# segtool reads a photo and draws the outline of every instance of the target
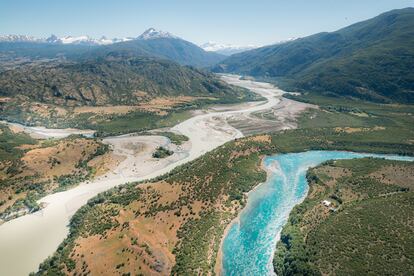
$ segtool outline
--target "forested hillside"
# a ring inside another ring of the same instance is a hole
[[[330,33],[321,33],[280,44],[268,46],[234,55],[215,66],[213,70],[217,72],[232,72],[272,79],[286,89],[303,91],[334,96],[343,96],[361,98],[367,100],[381,102],[395,102],[414,103],[414,8],[406,8],[385,13],[373,18]]]
[[[141,103],[156,97],[171,96],[213,97],[219,99],[235,99],[242,95],[241,90],[227,85],[211,74],[191,67],[180,66],[172,61],[141,57],[143,58],[100,58],[79,62],[52,62],[41,64],[30,64],[0,73],[0,96],[7,97],[18,97],[45,103],[57,104],[62,106],[89,105],[128,105]]]

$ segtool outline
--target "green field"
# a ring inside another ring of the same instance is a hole
[[[84,125],[80,124],[78,125],[80,128],[93,129],[98,131],[97,135],[105,136],[110,135],[117,135],[126,133],[130,133],[143,131],[160,128],[169,127],[173,126],[191,117],[190,111],[185,110],[169,113],[168,115],[162,116],[157,115],[149,113],[137,112],[130,113],[123,116],[114,116],[113,118],[100,121],[100,122],[91,124],[89,123]]]
[[[313,109],[309,110],[300,116],[298,123],[300,128],[331,127],[371,127],[402,128],[414,131],[414,105],[392,104],[378,104],[357,100],[322,96],[307,94],[299,96],[286,95],[286,97],[303,102],[319,105],[319,109]]]

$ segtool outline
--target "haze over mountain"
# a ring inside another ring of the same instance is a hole
[[[142,34],[135,38],[108,39],[104,37],[96,39],[85,36],[74,37],[70,36],[60,37],[53,35],[45,39],[21,35],[9,35],[0,37],[0,60],[15,60],[18,58],[28,58],[32,59],[53,58],[86,59],[94,58],[98,56],[103,57],[107,55],[115,56],[136,57],[138,56],[155,57],[172,60],[183,65],[190,65],[198,67],[205,67],[213,65],[222,60],[224,56],[214,53],[205,51],[196,45],[167,32],[161,31],[150,28]]]
[[[414,8],[406,8],[388,12],[366,21],[358,23],[331,33],[321,33],[280,44],[263,47],[231,56],[215,67],[213,71],[237,73],[260,77],[277,79],[282,86],[294,90],[300,90],[332,95],[349,96],[383,102],[393,101],[414,103]]]
[[[6,35],[0,36],[0,43],[6,42],[11,43],[18,43],[16,42],[25,43],[37,43],[60,44],[81,44],[94,46],[99,45],[103,45],[110,44],[127,41],[134,39],[129,37],[125,38],[116,38],[110,39],[103,36],[97,39],[96,38],[92,38],[86,35],[78,36],[68,36],[58,37],[53,34],[47,38],[37,38],[32,36],[22,35],[16,35],[10,34],[12,35]]]

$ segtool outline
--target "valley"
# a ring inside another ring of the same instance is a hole
[[[406,1],[348,1],[327,4],[323,1],[292,3],[233,1],[107,1],[40,1],[1,2],[0,55],[0,276],[167,275],[284,275],[414,275],[414,193],[414,7]]]
[[[414,37],[413,28],[414,22],[413,18],[414,8],[410,7],[404,9],[394,10],[381,14],[375,17],[346,27],[333,32],[322,32],[283,43],[263,47],[233,55],[217,64],[213,69],[215,72],[234,73],[252,76],[267,82],[275,82],[280,87],[287,91],[299,91],[309,94],[322,95],[341,98],[353,98],[382,103],[413,103],[414,99],[413,86],[412,62],[414,55],[412,46]]]
[[[0,241],[7,250],[1,252],[9,252],[0,258],[1,262],[8,262],[8,266],[1,265],[0,267],[8,270],[1,272],[8,274],[18,274],[33,271],[40,262],[53,252],[68,232],[67,225],[71,216],[92,197],[103,191],[120,184],[148,179],[167,173],[177,166],[184,164],[229,141],[244,136],[241,132],[226,123],[226,118],[241,116],[275,107],[279,104],[282,92],[270,85],[240,80],[238,76],[222,76],[227,82],[245,87],[267,99],[266,101],[261,103],[255,102],[243,105],[241,109],[236,106],[231,106],[229,111],[215,112],[198,115],[173,127],[171,131],[182,134],[188,137],[188,141],[179,146],[170,146],[168,139],[158,136],[144,136],[126,135],[103,138],[103,143],[110,145],[114,154],[123,158],[117,167],[110,172],[67,191],[53,194],[41,199],[40,204],[46,205],[43,209],[35,213],[7,222],[0,226]],[[165,146],[175,151],[172,156],[155,161],[152,157],[152,152],[159,146]],[[19,264],[15,266],[9,265],[17,256],[28,261],[26,265]],[[32,132],[37,132],[39,128],[25,128]],[[28,256],[39,256],[35,260]],[[24,253],[28,257],[21,257]],[[8,239],[2,241],[3,237]]]
[[[331,128],[319,128],[310,130],[306,129],[289,130],[270,135],[261,135],[243,138],[226,144],[165,175],[143,183],[131,183],[109,191],[96,197],[78,211],[72,220],[69,236],[61,245],[55,254],[40,266],[39,276],[47,273],[60,274],[97,273],[103,268],[113,274],[121,274],[129,272],[148,274],[174,274],[203,272],[207,273],[220,268],[218,256],[220,245],[225,229],[245,206],[247,199],[247,193],[260,183],[266,182],[266,173],[261,168],[262,158],[267,155],[306,151],[310,149],[329,150],[342,150],[366,152],[399,153],[403,150],[407,155],[414,155],[414,146],[408,141],[398,141],[399,137],[378,135],[385,130],[373,129],[366,132],[341,132]],[[85,245],[93,243],[93,249]],[[345,153],[344,157],[353,157]],[[323,151],[319,157],[324,158]],[[109,245],[111,250],[105,250]],[[100,263],[99,267],[94,265]]]
[[[50,62],[43,64],[31,64],[0,73],[0,118],[12,122],[23,123],[27,125],[54,128],[74,128],[95,130],[98,136],[116,135],[164,127],[170,127],[191,117],[192,111],[214,104],[232,104],[248,101],[260,100],[259,97],[245,89],[227,84],[212,74],[192,67],[182,66],[171,61],[154,58],[107,58],[96,58],[73,62]]]
[[[188,142],[181,144],[183,148],[191,142],[191,146],[182,159],[144,177],[156,179],[144,184],[133,183],[100,195],[83,207],[71,221],[69,236],[59,248],[57,253],[42,265],[40,273],[70,269],[66,272],[92,269],[96,259],[88,259],[85,249],[81,244],[77,246],[80,235],[94,239],[95,249],[110,243],[126,254],[132,250],[141,256],[133,262],[130,257],[128,263],[123,262],[128,258],[112,259],[111,252],[104,253],[99,260],[116,271],[139,271],[149,273],[155,269],[162,271],[192,271],[192,267],[206,271],[212,270],[220,262],[208,256],[218,254],[221,239],[225,228],[239,212],[246,203],[246,193],[259,183],[265,181],[265,176],[260,168],[261,156],[279,152],[283,153],[313,149],[336,150],[347,150],[382,153],[401,153],[411,155],[414,149],[410,141],[413,131],[402,109],[402,114],[393,118],[404,127],[398,136],[392,135],[393,127],[369,127],[350,130],[329,127],[330,122],[325,120],[323,114],[306,120],[316,120],[326,128],[309,129],[303,128],[296,131],[282,131],[276,134],[254,136],[228,143],[210,152],[209,146],[216,144],[217,146],[243,135],[232,127],[224,125],[223,117],[239,114],[244,118],[247,113],[267,109],[280,102],[274,95],[274,88],[269,87],[271,92],[265,93],[264,84],[258,84],[257,91],[270,100],[266,104],[252,103],[243,105],[243,110],[238,111],[230,106],[220,113],[202,114],[180,124],[169,131],[178,130],[190,138]],[[72,213],[94,195],[111,187],[115,183],[102,180],[70,190],[63,198],[70,194],[75,198],[59,207],[64,202],[58,194],[52,195],[50,203],[55,204],[53,209]],[[141,240],[134,242],[137,232],[129,232],[126,222],[130,225],[146,225],[147,229],[166,224],[165,233],[155,240],[148,239],[153,232],[138,234]],[[115,171],[126,177],[118,184],[139,180],[137,173],[142,166],[137,167],[135,171],[131,171],[133,157],[121,170]],[[68,231],[65,225],[69,218],[60,219],[61,236],[50,249],[48,254],[53,251]],[[59,221],[51,215],[52,211],[44,208],[42,218],[46,224]],[[125,240],[121,243],[117,242],[119,230],[132,240],[131,244]],[[177,198],[170,196],[185,182],[189,189],[182,190]],[[207,235],[211,237],[196,246],[193,241],[199,240],[196,235]],[[345,118],[350,115],[344,107],[336,116]],[[82,256],[82,262],[86,262],[87,266],[77,267],[79,260],[73,256]],[[179,164],[183,165],[163,176],[156,177]],[[127,136],[116,137],[112,142],[132,139]],[[230,81],[237,82],[239,77],[228,76]],[[185,166],[184,163],[191,158],[196,159]],[[246,81],[244,85],[249,85],[252,90],[252,81]],[[200,189],[200,184],[203,192],[209,189],[208,193],[197,193]],[[198,250],[197,256],[193,250],[201,247],[206,249]],[[161,160],[166,162],[176,154]],[[88,190],[88,195],[76,194]],[[151,205],[144,208],[141,201]],[[25,248],[31,243],[25,239]],[[188,260],[189,249],[193,258]],[[204,152],[203,158],[195,158]],[[171,245],[165,249],[164,242]],[[18,226],[18,220],[14,220],[14,225]],[[299,113],[299,127],[302,119]],[[17,246],[15,240],[10,245]],[[175,262],[171,255],[172,251],[175,257]],[[205,211],[201,212],[200,203]],[[170,247],[175,243],[173,252]],[[134,215],[126,215],[139,211]],[[152,153],[148,150],[147,157]],[[154,141],[153,135],[149,141]],[[371,124],[379,121],[375,119]],[[107,225],[96,229],[100,225]],[[152,149],[158,146],[153,144]],[[152,198],[158,198],[155,202]]]

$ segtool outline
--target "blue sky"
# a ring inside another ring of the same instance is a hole
[[[199,44],[209,41],[244,45],[248,44],[263,45],[294,37],[300,37],[323,31],[332,31],[361,20],[367,19],[392,9],[414,6],[414,0],[288,0],[284,1],[276,0],[164,0],[45,0],[0,0],[0,34],[25,34],[41,37],[46,37],[53,33],[59,36],[68,35],[82,35],[116,37],[137,36],[150,26],[170,32],[185,39]]]

